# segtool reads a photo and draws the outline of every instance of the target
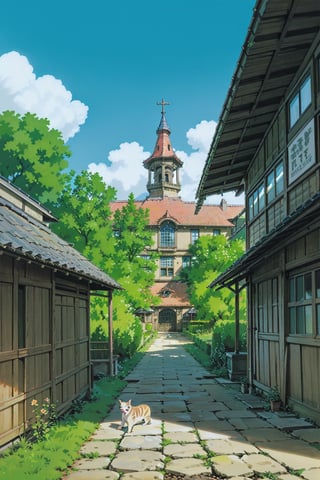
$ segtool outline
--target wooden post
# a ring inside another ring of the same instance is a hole
[[[239,291],[240,293],[238,281],[237,283],[236,281],[235,290],[235,353],[239,353],[240,335],[240,326],[239,321],[240,323],[239,304]]]
[[[110,372],[110,376],[114,376],[113,359],[113,329],[112,308],[112,290],[109,290],[108,295],[108,323],[109,343],[109,358]]]

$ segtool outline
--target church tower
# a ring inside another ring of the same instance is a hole
[[[177,156],[173,150],[170,139],[170,130],[166,120],[164,106],[170,104],[162,99],[162,101],[157,103],[157,104],[162,106],[161,116],[161,120],[157,130],[157,139],[155,147],[151,156],[143,162],[144,167],[148,170],[148,178],[147,189],[149,193],[149,198],[155,198],[174,197],[178,198],[181,187],[179,179],[179,169],[182,167],[183,163]]]

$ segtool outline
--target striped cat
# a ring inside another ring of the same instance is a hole
[[[134,425],[144,422],[146,424],[151,424],[151,410],[149,406],[145,404],[143,404],[136,406],[131,406],[131,400],[127,401],[127,402],[119,400],[120,408],[121,413],[122,411],[122,421],[119,429],[123,428],[126,423],[128,427],[128,433],[131,432]]]

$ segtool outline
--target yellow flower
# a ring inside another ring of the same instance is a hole
[[[38,401],[35,399],[34,398],[31,402],[31,406],[38,406]]]
[[[42,415],[46,415],[48,413],[46,409],[42,408],[40,411],[40,412]]]

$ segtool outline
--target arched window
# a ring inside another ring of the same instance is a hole
[[[173,222],[169,221],[166,221],[161,224],[160,231],[160,247],[174,247],[175,245],[175,226]]]

